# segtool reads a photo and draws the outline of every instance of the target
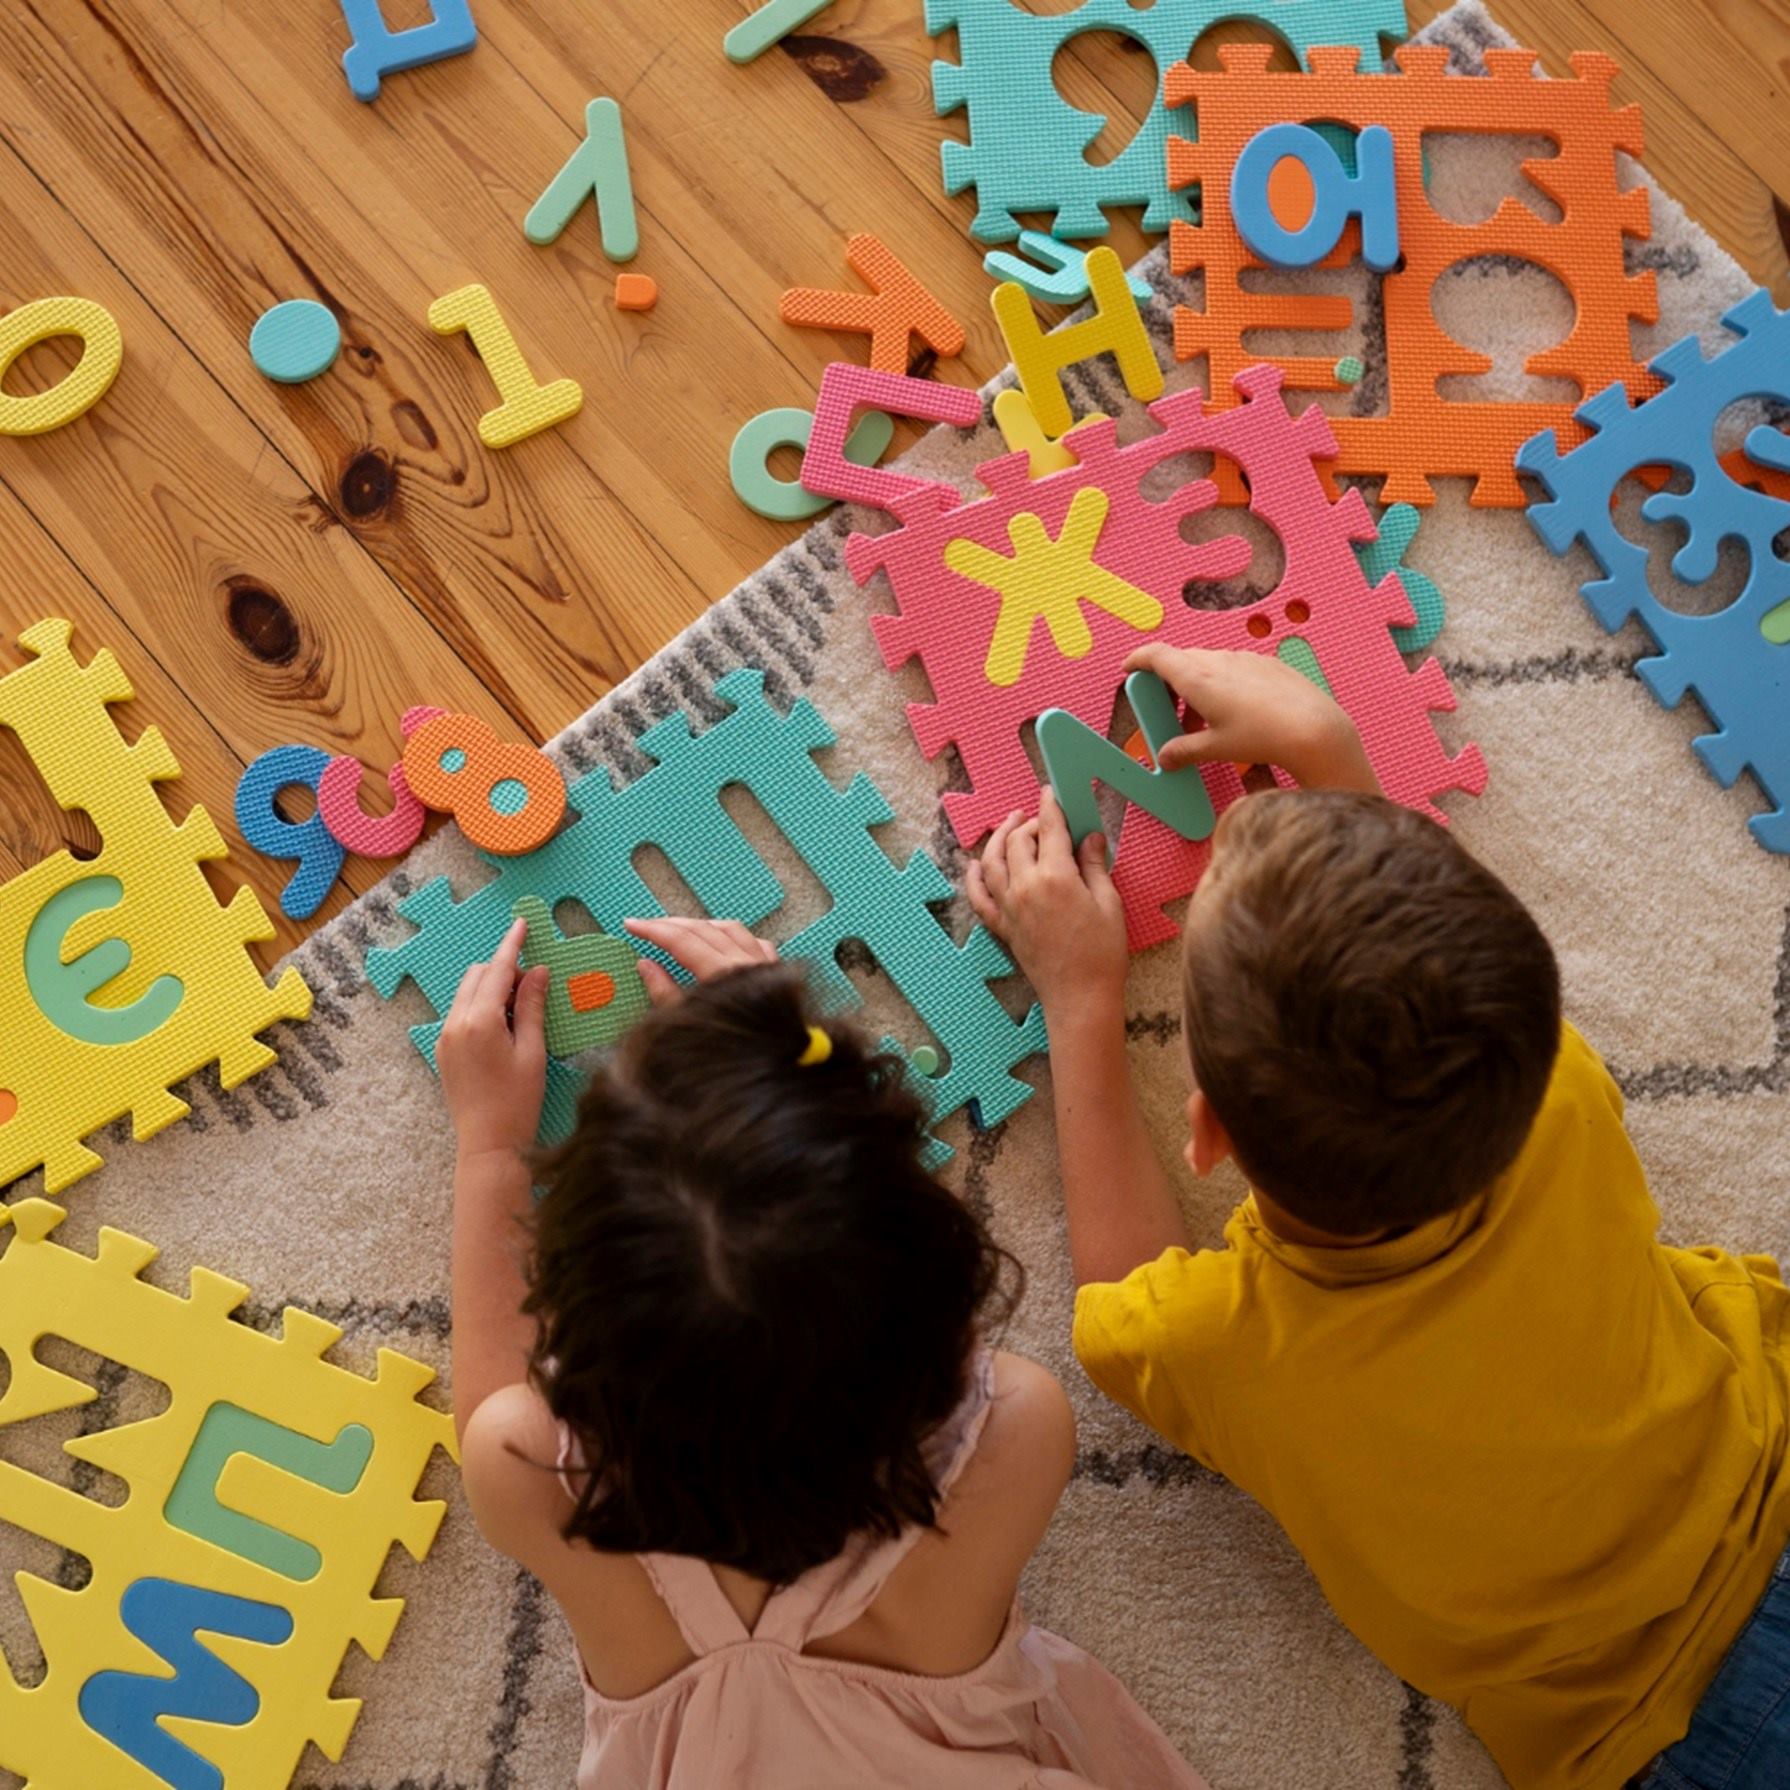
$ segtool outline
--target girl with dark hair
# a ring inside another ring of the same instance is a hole
[[[539,1576],[567,1614],[583,1664],[588,1719],[579,1790],[1022,1790],[1201,1790],[1201,1782],[1112,1676],[1076,1647],[1025,1622],[1016,1584],[1067,1483],[1075,1445],[1065,1393],[1045,1369],[983,1344],[1017,1298],[1018,1270],[968,1209],[923,1167],[924,1112],[894,1059],[871,1052],[854,1028],[812,1012],[800,972],[735,923],[664,919],[630,926],[694,975],[688,991],[643,962],[655,1006],[590,1079],[572,1137],[541,1162],[529,1158],[545,1082],[544,970],[516,977],[522,927],[465,979],[439,1039],[438,1063],[458,1141],[453,1249],[453,1384],[469,1501],[487,1539]]]

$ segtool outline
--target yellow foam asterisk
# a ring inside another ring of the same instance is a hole
[[[1014,552],[1010,559],[964,538],[947,544],[943,562],[952,570],[999,593],[1002,601],[984,668],[990,683],[1006,688],[1021,679],[1034,622],[1042,617],[1060,654],[1069,659],[1084,657],[1092,650],[1093,637],[1080,605],[1090,603],[1143,632],[1160,626],[1164,611],[1159,600],[1095,563],[1092,556],[1110,507],[1105,491],[1091,486],[1076,493],[1058,538],[1052,541],[1040,517],[1026,512],[1012,518],[1007,529]]]

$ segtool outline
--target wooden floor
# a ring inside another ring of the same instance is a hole
[[[727,446],[741,422],[769,406],[809,404],[823,364],[861,344],[779,324],[778,295],[789,285],[847,286],[845,234],[876,229],[970,326],[969,349],[938,376],[973,386],[1003,363],[964,196],[942,195],[937,142],[963,125],[933,116],[920,0],[838,0],[803,39],[742,69],[719,52],[741,0],[473,0],[482,40],[472,55],[389,79],[376,105],[352,100],[339,63],[347,32],[331,0],[10,0],[0,28],[0,310],[60,292],[98,299],[122,324],[127,358],[108,398],[76,424],[40,439],[0,439],[0,618],[7,637],[49,612],[75,620],[78,651],[112,645],[137,684],[125,731],[155,721],[185,767],[172,805],[203,800],[232,839],[233,867],[274,908],[286,868],[240,848],[228,824],[239,769],[270,744],[304,740],[385,767],[396,754],[400,711],[422,701],[464,708],[537,739],[552,735],[791,536],[741,507],[726,479]],[[1625,66],[1617,94],[1644,104],[1651,170],[1753,274],[1790,301],[1790,0],[1494,0],[1496,14],[1558,72],[1573,48],[1606,48]],[[584,102],[603,91],[622,101],[643,241],[634,266],[662,289],[652,314],[621,314],[588,212],[547,250],[526,243],[520,218],[581,137]],[[586,407],[572,423],[498,454],[479,445],[475,420],[495,400],[466,338],[437,338],[423,321],[430,300],[473,279],[491,287],[538,376],[579,379]],[[332,374],[299,388],[271,384],[250,365],[245,338],[266,306],[294,295],[321,298],[345,319],[346,350]],[[1062,87],[1122,141],[1149,98],[1150,63],[1109,35],[1079,41]],[[59,812],[0,737],[0,878],[83,836],[83,818]],[[42,390],[71,360],[65,344],[46,344],[22,360],[7,389]],[[385,0],[394,27],[428,17],[426,0]],[[1128,259],[1145,245],[1131,218],[1113,238]],[[351,887],[369,887],[383,867],[350,861]],[[1414,27],[1440,7],[1411,0]]]

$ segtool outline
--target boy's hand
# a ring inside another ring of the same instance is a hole
[[[988,840],[979,861],[971,861],[966,882],[967,899],[979,919],[1005,944],[1031,982],[1047,1012],[1073,1002],[1106,1000],[1121,1006],[1129,959],[1123,910],[1108,869],[1104,835],[1090,834],[1077,853],[1055,792],[1048,785],[1043,789],[1039,816],[1032,821],[1011,814]]]
[[[1352,721],[1333,698],[1284,661],[1254,652],[1181,649],[1154,642],[1130,654],[1124,669],[1154,672],[1205,721],[1205,727],[1166,744],[1159,756],[1162,769],[1172,771],[1194,763],[1224,762],[1277,764],[1304,787],[1357,790],[1380,795],[1380,787]]]
[[[669,916],[655,919],[628,919],[623,930],[659,948],[700,981],[713,980],[745,967],[779,961],[776,946],[753,935],[739,921]],[[654,1005],[666,1005],[680,997],[683,989],[659,963],[642,957],[637,968]]]
[[[547,1056],[543,1016],[551,973],[542,965],[518,977],[516,968],[526,935],[526,922],[515,922],[490,962],[471,966],[465,974],[437,1042],[436,1063],[462,1157],[528,1149],[535,1139],[544,1094]]]

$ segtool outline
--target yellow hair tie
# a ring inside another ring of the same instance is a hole
[[[805,1068],[825,1063],[832,1057],[834,1045],[830,1034],[819,1026],[811,1024],[808,1028],[808,1041],[797,1061],[797,1066]]]

